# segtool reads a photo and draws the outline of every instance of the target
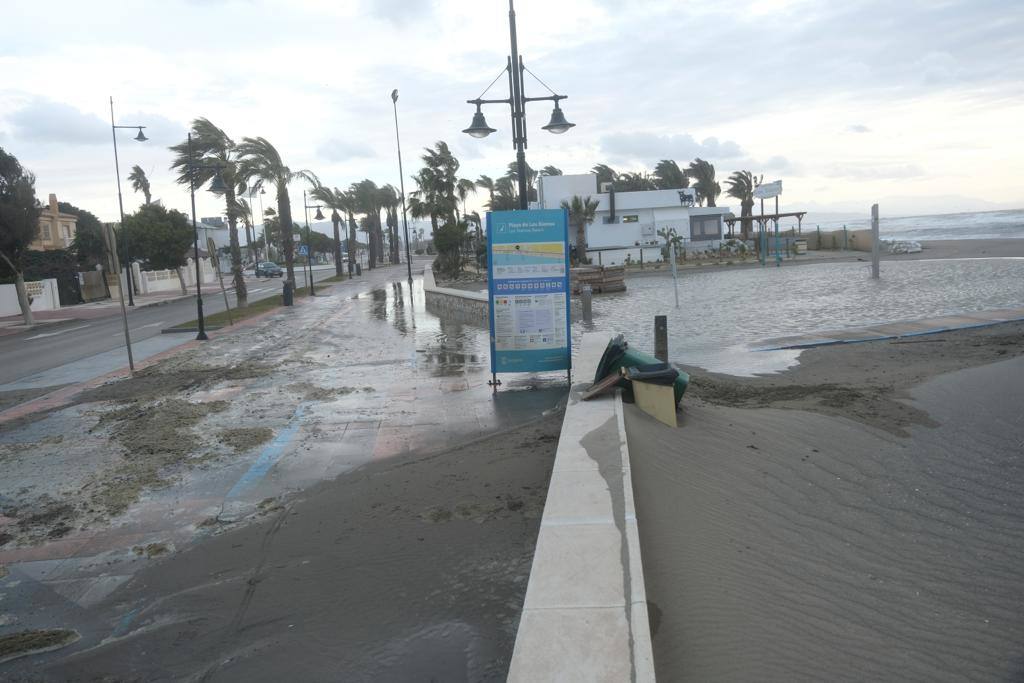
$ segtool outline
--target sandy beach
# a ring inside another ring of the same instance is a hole
[[[1020,680],[1024,670],[1024,516],[1019,509],[1024,483],[1020,460],[1024,444],[1024,325],[1017,323],[899,342],[874,342],[806,351],[799,366],[781,375],[749,379],[715,376],[696,369],[679,430],[668,429],[629,406],[626,417],[658,675],[661,680]]]

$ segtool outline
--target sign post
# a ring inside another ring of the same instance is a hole
[[[492,386],[495,392],[500,384],[496,373],[571,370],[570,297],[568,235],[568,213],[563,209],[489,212],[487,217],[489,310]]]
[[[233,325],[231,311],[223,279],[223,275],[221,271],[215,243],[212,238],[207,237],[207,250],[210,256],[210,261],[216,271],[224,300],[229,323],[229,325]]]

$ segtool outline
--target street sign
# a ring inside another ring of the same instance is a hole
[[[782,181],[779,180],[768,183],[763,183],[754,189],[752,193],[752,197],[759,199],[769,199],[782,194]]]
[[[569,369],[571,365],[571,346],[569,303],[568,212],[562,209],[488,212],[487,217],[490,343],[492,372],[526,372]]]
[[[293,242],[300,242],[301,238],[300,234],[296,233],[292,233],[292,238]]]
[[[308,256],[308,246],[306,245],[300,245],[298,248],[298,255],[303,257]]]

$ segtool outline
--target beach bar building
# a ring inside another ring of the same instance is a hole
[[[662,261],[661,249],[666,240],[657,233],[671,229],[682,238],[685,248],[692,251],[717,249],[725,238],[723,217],[730,213],[728,207],[697,207],[695,191],[691,188],[682,189],[618,192],[607,183],[598,189],[596,174],[588,173],[576,175],[546,176],[539,178],[538,199],[533,208],[551,209],[560,208],[562,201],[571,201],[572,196],[590,197],[598,201],[594,222],[587,229],[588,258],[603,265],[619,265],[628,260]],[[570,242],[575,243],[575,231],[570,229]]]

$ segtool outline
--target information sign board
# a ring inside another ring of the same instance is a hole
[[[568,213],[563,209],[489,212],[487,216],[490,340],[492,373],[563,370],[571,368],[570,304],[568,233]]]

